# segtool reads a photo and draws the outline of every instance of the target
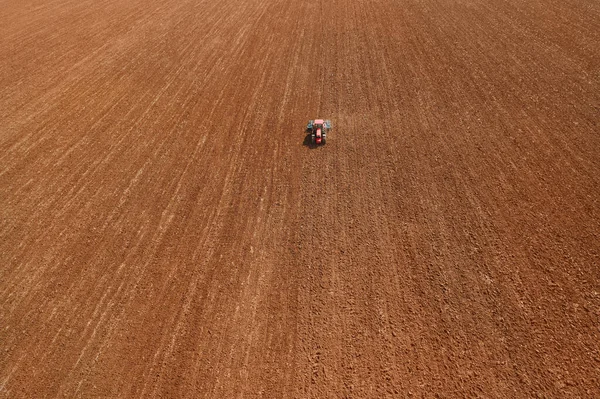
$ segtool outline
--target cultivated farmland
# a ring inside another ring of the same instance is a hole
[[[0,0],[0,398],[239,398],[600,397],[600,2],[591,0],[217,0]],[[314,118],[331,119],[333,127],[324,146],[315,149],[305,144],[305,123]]]

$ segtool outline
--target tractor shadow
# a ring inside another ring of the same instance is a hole
[[[307,133],[303,141],[303,146],[304,146],[310,149],[314,149],[318,148],[318,146],[317,144],[313,144],[311,138],[311,132]]]

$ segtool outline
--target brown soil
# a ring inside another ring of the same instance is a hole
[[[586,0],[417,0],[333,1],[251,0],[0,0],[0,383],[0,398],[92,397],[251,398],[518,397],[600,397],[600,3]],[[318,116],[333,120],[327,146],[312,149],[303,144],[305,122]]]

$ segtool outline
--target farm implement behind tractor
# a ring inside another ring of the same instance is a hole
[[[326,120],[319,119],[315,120],[310,120],[307,126],[307,130],[311,135],[311,145],[325,145],[328,131],[331,129],[331,120]]]

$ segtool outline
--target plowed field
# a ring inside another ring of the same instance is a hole
[[[574,397],[600,398],[600,2],[592,0],[305,0],[0,0],[0,398],[219,398]],[[309,118],[330,118],[333,125],[326,147],[306,146],[304,129]]]

